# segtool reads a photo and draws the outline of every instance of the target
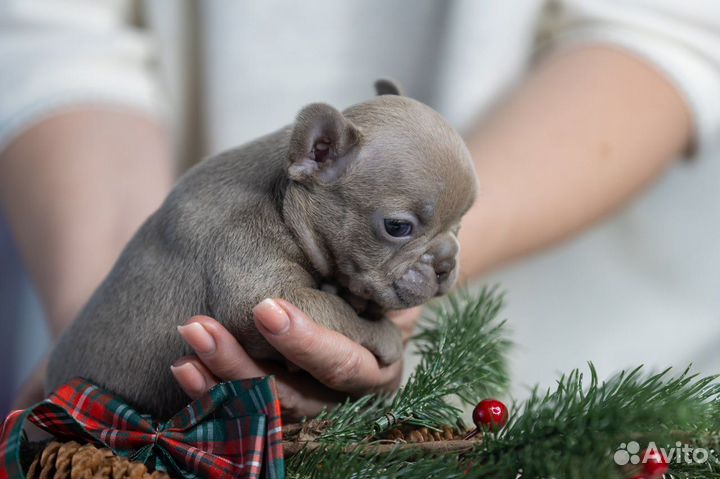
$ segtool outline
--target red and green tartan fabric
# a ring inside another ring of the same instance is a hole
[[[54,392],[45,400],[26,410],[13,411],[7,418],[0,433],[0,479],[21,479],[25,477],[20,462],[20,447],[23,439],[26,419],[61,440],[74,440],[112,449],[116,455],[147,464],[150,469],[166,471],[172,476],[188,479],[243,478],[284,479],[284,467],[280,407],[274,377],[268,377],[220,383],[199,399],[191,403],[165,423],[157,423],[145,415],[141,415],[116,396],[82,379],[74,379]]]

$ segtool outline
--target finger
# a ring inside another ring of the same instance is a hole
[[[330,388],[351,393],[382,390],[394,383],[402,367],[399,362],[384,368],[380,368],[376,359],[370,351],[341,334],[318,325],[293,305],[280,299],[266,299],[254,308],[254,317],[257,328],[265,337],[281,354]]]
[[[204,393],[219,382],[206,366],[195,356],[186,356],[176,361],[171,367],[171,371],[176,380],[185,393],[192,399],[196,399],[203,395]]]
[[[198,357],[211,373],[222,380],[239,380],[266,375],[270,373],[249,356],[234,337],[221,325],[215,320],[207,316],[194,316],[185,325],[177,327],[181,336],[193,349]]]

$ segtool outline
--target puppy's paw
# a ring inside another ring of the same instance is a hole
[[[372,339],[371,344],[365,345],[376,357],[381,366],[386,366],[394,363],[403,357],[404,349],[401,332],[396,325],[386,318],[380,321],[377,333]]]

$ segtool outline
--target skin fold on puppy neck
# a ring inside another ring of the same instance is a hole
[[[325,279],[333,275],[334,263],[331,250],[326,247],[325,243],[311,227],[312,223],[307,212],[307,203],[303,201],[303,194],[297,186],[289,185],[285,191],[282,208],[282,213],[286,224],[297,240],[301,249],[317,273]]]

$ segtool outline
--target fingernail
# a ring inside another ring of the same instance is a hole
[[[216,344],[214,339],[201,323],[196,322],[192,322],[187,324],[176,327],[183,338],[193,349],[196,353],[203,354],[211,354],[215,352],[216,348]]]
[[[208,388],[204,377],[202,374],[195,366],[192,362],[180,360],[171,365],[170,369],[175,378],[182,384],[184,389],[189,393],[202,394]]]
[[[290,320],[285,310],[280,307],[274,300],[267,298],[254,307],[253,310],[255,317],[262,325],[266,329],[272,334],[279,335],[286,333],[289,329],[290,325]]]

